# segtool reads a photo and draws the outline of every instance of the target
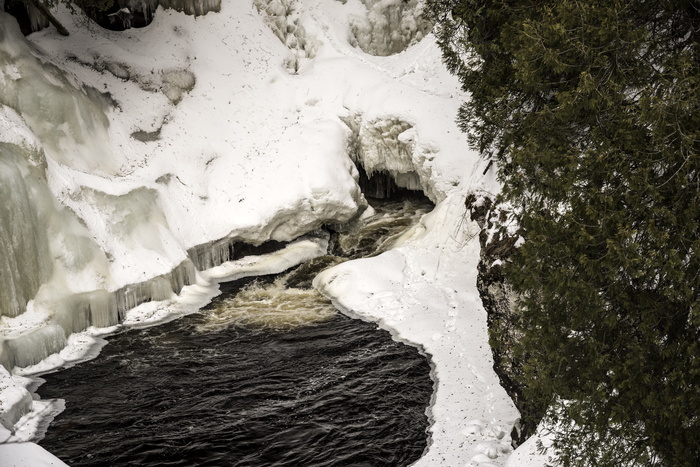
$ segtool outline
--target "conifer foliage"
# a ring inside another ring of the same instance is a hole
[[[461,107],[458,122],[474,147],[497,162],[505,200],[513,206],[525,241],[505,271],[519,297],[521,339],[518,345],[527,397],[551,406],[547,416],[556,433],[556,459],[564,465],[618,466],[631,465],[700,466],[700,3],[692,0],[428,0],[438,25],[436,32],[446,65],[458,76],[471,99]]]

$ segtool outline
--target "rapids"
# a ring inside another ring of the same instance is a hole
[[[329,254],[282,275],[246,279],[221,284],[222,293],[200,312],[153,328],[128,330],[113,336],[96,359],[71,368],[41,376],[46,382],[37,391],[42,399],[64,398],[66,408],[54,421],[40,444],[71,465],[119,465],[354,466],[407,465],[419,458],[427,446],[428,410],[433,387],[429,362],[419,349],[394,341],[389,334],[373,325],[338,314],[329,301],[309,286],[318,271],[349,258],[375,255],[387,248],[431,206],[424,198],[372,203],[375,207],[359,222],[334,235]]]

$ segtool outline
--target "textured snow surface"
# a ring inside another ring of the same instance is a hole
[[[538,442],[541,442],[543,446],[549,448],[552,442],[552,438],[547,432],[543,432],[542,426],[540,426],[537,433],[526,441],[514,451],[507,461],[505,467],[541,467],[547,465],[557,465],[547,453],[541,453],[538,447]]]
[[[382,327],[391,330],[398,339],[417,344],[433,357],[434,377],[438,382],[431,412],[430,444],[427,453],[415,465],[436,466],[478,465],[483,466],[502,465],[511,452],[509,433],[518,414],[492,369],[493,363],[487,335],[486,317],[476,289],[476,268],[479,254],[478,225],[464,217],[464,197],[454,193],[423,218],[421,224],[403,237],[401,246],[379,256],[340,264],[318,275],[313,283],[323,294],[331,298],[339,309],[363,319],[376,322]]]
[[[21,376],[78,361],[99,350],[102,335],[121,318],[125,325],[139,326],[197,310],[217,293],[217,280],[284,268],[321,253],[323,242],[301,239],[282,251],[258,260],[244,259],[206,271],[195,271],[187,253],[200,245],[242,241],[258,245],[268,240],[291,241],[327,223],[346,222],[367,204],[357,184],[356,160],[368,171],[389,171],[404,186],[421,189],[439,206],[405,240],[403,246],[378,257],[341,264],[317,278],[317,286],[349,314],[374,321],[431,354],[437,386],[431,414],[431,444],[419,466],[503,465],[509,453],[509,431],[518,415],[493,373],[483,310],[475,287],[478,250],[475,225],[465,217],[464,194],[473,191],[498,189],[492,174],[470,149],[454,121],[464,96],[441,62],[439,49],[419,17],[421,1],[239,0],[221,3],[220,11],[196,17],[160,7],[149,27],[118,32],[82,27],[61,7],[54,12],[72,33],[62,38],[50,27],[23,40],[7,15],[0,13],[0,150],[14,152],[14,166],[4,171],[31,188],[21,201],[43,209],[23,225],[33,234],[46,239],[51,261],[37,257],[33,271],[16,272],[18,278],[32,276],[15,310],[27,301],[26,312],[0,318],[1,352],[25,355],[2,362],[28,362],[2,377],[0,399],[7,429],[33,431],[21,418],[53,410],[30,402]],[[0,464],[8,451],[45,462],[44,454],[30,444],[0,445]],[[401,34],[393,33],[387,24],[400,25]]]
[[[68,466],[66,464],[37,444],[17,440],[6,430],[0,427],[0,464],[4,467],[27,467]]]

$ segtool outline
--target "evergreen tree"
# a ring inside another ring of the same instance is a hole
[[[505,271],[519,297],[522,338],[516,349],[523,363],[522,383],[530,400],[551,405],[547,417],[556,433],[555,454],[563,465],[619,466],[632,465],[700,466],[700,4],[695,0],[429,0],[438,25],[436,32],[446,63],[472,97],[462,106],[457,120],[473,147],[498,163],[504,198],[514,207],[525,241]]]

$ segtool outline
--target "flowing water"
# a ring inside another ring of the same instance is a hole
[[[349,258],[377,254],[431,207],[426,199],[376,204],[376,215],[334,237],[332,253],[286,274],[221,284],[222,294],[200,312],[154,328],[126,331],[111,337],[97,359],[43,377],[47,382],[37,390],[42,399],[63,398],[67,407],[54,421],[40,444],[71,465],[128,466],[138,465],[281,466],[403,466],[418,459],[427,445],[427,410],[432,392],[429,362],[417,349],[392,340],[390,335],[374,325],[345,317],[309,286],[311,280],[321,269]]]

